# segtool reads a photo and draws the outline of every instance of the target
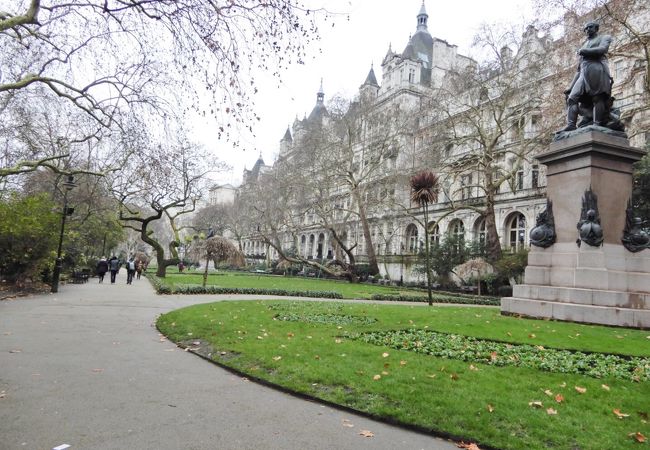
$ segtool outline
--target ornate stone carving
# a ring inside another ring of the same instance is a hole
[[[635,217],[631,202],[628,198],[628,202],[626,210],[626,222],[621,241],[626,249],[634,253],[650,248],[650,236],[642,229],[643,222],[640,217]]]
[[[579,236],[576,243],[579,247],[583,241],[584,242],[591,246],[598,247],[602,245],[604,239],[603,232],[600,222],[600,217],[598,212],[597,197],[590,188],[585,193],[582,198],[582,203],[581,218],[577,225]]]
[[[539,214],[536,219],[536,225],[530,232],[530,240],[531,244],[543,248],[547,248],[554,244],[556,240],[556,236],[554,224],[554,220],[551,201],[547,199],[547,204],[546,209]]]

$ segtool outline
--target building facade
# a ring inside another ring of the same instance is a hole
[[[287,129],[280,143],[279,157],[273,167],[246,175],[241,190],[252,192],[285,171],[315,173],[310,180],[320,189],[289,194],[282,204],[290,218],[277,228],[275,246],[259,216],[244,242],[245,254],[264,254],[268,261],[280,258],[282,251],[291,249],[291,253],[305,260],[331,261],[338,258],[363,263],[375,256],[381,274],[392,280],[416,281],[422,276],[414,272],[415,255],[422,247],[426,231],[435,243],[449,235],[480,241],[486,240],[488,214],[493,221],[503,250],[516,250],[529,246],[528,234],[540,212],[546,207],[545,172],[534,156],[545,150],[555,130],[562,126],[562,91],[575,69],[575,41],[566,37],[555,41],[541,35],[534,27],[528,27],[515,46],[503,46],[490,68],[458,53],[456,46],[434,37],[428,31],[428,16],[424,3],[416,16],[416,28],[402,52],[388,51],[381,64],[381,85],[372,67],[346,111],[334,113],[326,108],[322,80],[313,111]],[[644,147],[650,136],[650,117],[647,112],[648,92],[644,90],[644,64],[616,50],[609,64],[615,81],[613,95],[627,125],[632,145]],[[436,173],[439,179],[438,200],[429,206],[428,223],[424,223],[423,211],[410,202],[408,179],[424,169]],[[621,34],[617,50],[635,45]],[[331,166],[320,161],[329,154]],[[347,133],[340,130],[345,122]]]

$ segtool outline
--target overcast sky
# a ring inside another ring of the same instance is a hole
[[[352,99],[373,65],[377,78],[381,84],[381,62],[391,44],[394,51],[401,52],[416,29],[416,18],[423,0],[310,0],[310,4],[320,4],[332,11],[349,11],[349,18],[342,16],[335,20],[335,26],[331,28],[331,22],[321,29],[322,40],[313,47],[304,65],[296,65],[284,74],[281,82],[262,73],[257,83],[261,90],[256,97],[256,108],[261,120],[256,126],[256,136],[240,136],[240,149],[233,149],[230,143],[216,141],[215,125],[198,122],[196,138],[234,168],[231,172],[219,174],[215,177],[217,182],[239,185],[244,167],[250,169],[261,154],[266,164],[271,165],[277,155],[280,141],[289,125],[297,117],[301,119],[312,110],[316,102],[316,95],[322,78],[326,102],[338,93]],[[458,47],[459,53],[469,55],[472,39],[481,23],[531,22],[531,0],[501,0],[492,2],[484,0],[458,0],[454,1],[424,0],[428,16],[428,29],[431,35]]]

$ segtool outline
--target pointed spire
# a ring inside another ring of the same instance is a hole
[[[366,85],[379,86],[374,72],[374,64],[371,64],[371,68],[368,74],[366,79],[362,85]]]
[[[425,8],[424,0],[423,0],[421,8],[417,16],[417,31],[427,31],[427,27],[428,15]]]
[[[320,86],[319,90],[317,94],[317,104],[323,104],[324,100],[323,82],[323,78],[321,78]]]
[[[286,131],[282,139],[282,141],[292,142],[292,138],[290,130],[290,127],[288,126]]]

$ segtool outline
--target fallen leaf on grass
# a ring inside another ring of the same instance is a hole
[[[373,376],[373,380],[377,380],[381,379],[381,375],[378,374]]]
[[[548,408],[546,411],[548,415],[556,415],[558,414],[557,410],[556,410],[552,408]]]
[[[532,333],[527,336],[530,338],[536,338],[536,335]]]
[[[613,412],[619,419],[623,419],[623,418],[631,416],[629,414],[621,413],[620,409],[614,409]]]
[[[382,371],[381,374],[385,376],[390,374],[389,373],[389,372],[386,371]]]
[[[374,433],[368,430],[361,430],[358,434],[364,437],[374,437]]]
[[[490,404],[489,403],[486,407],[489,412],[492,413],[494,411],[494,407]]]
[[[280,356],[276,356],[272,358],[274,361],[278,361],[283,358]]]
[[[335,338],[335,343],[338,344],[342,343],[342,340],[338,338],[336,340]]]
[[[583,387],[575,386],[574,387],[575,389],[578,393],[583,394],[587,391],[587,389]]]
[[[490,357],[491,361],[495,361],[497,358],[497,353],[498,352],[495,351],[491,352]]]
[[[636,441],[640,443],[644,443],[645,442],[647,438],[641,433],[639,432],[635,432],[637,433],[631,433],[627,436],[629,436],[633,437]]]
[[[565,383],[567,382],[562,382],[564,383],[560,384],[560,387],[564,388],[564,386],[565,388],[567,384]]]
[[[535,407],[537,408],[541,408],[543,407],[543,403],[540,401],[531,401],[530,403],[529,401],[529,406]]]
[[[553,396],[553,395],[552,391],[551,391],[547,389],[547,390],[544,391],[544,393],[548,396]]]
[[[287,337],[291,338],[295,336],[294,333],[290,332],[288,334],[287,332]]]
[[[401,366],[403,366],[407,364],[407,361],[403,360],[401,360],[400,363]]]
[[[459,377],[456,373],[452,373],[450,376],[450,377],[453,381],[457,381],[459,378]]]
[[[610,391],[610,387],[608,385],[604,384],[601,385],[601,386],[604,390],[609,391]]]
[[[433,379],[434,378],[436,377],[436,374],[431,374],[426,376],[428,376],[428,377]]]
[[[383,354],[382,352],[382,357],[386,358],[387,357],[389,356],[389,353],[385,352]]]
[[[555,397],[555,401],[558,403],[562,403],[564,400],[564,398],[562,394],[557,394]]]
[[[469,369],[473,371],[478,371],[479,369],[475,366],[472,364],[470,364]]]

